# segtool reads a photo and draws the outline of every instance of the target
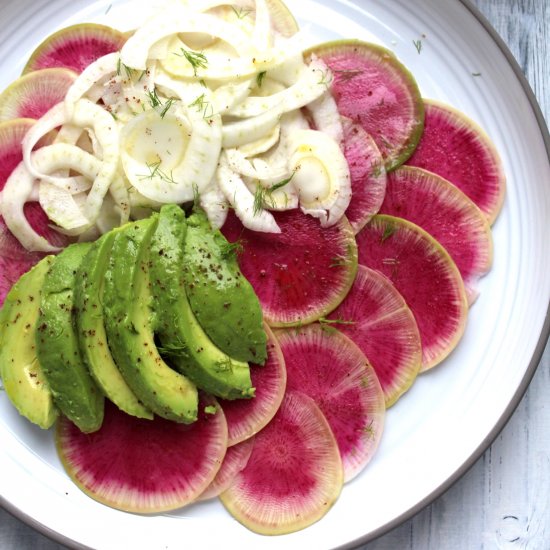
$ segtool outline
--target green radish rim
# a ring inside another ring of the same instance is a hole
[[[410,95],[412,109],[409,119],[412,128],[405,134],[405,138],[400,140],[394,145],[383,137],[381,138],[364,126],[365,130],[372,135],[384,156],[386,171],[391,171],[405,162],[413,153],[422,135],[424,126],[424,106],[418,85],[413,75],[391,50],[379,45],[355,39],[342,39],[319,44],[304,51],[304,58],[307,59],[314,55],[326,61],[326,57],[333,54],[343,54],[350,53],[356,56],[360,55],[370,62],[376,63],[398,78]],[[349,70],[348,75],[344,79],[353,81],[355,77],[360,76],[360,72]],[[338,106],[342,115],[357,120],[349,113],[344,111]],[[329,69],[331,64],[327,62]]]

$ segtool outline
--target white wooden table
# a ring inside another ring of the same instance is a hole
[[[550,550],[550,346],[547,346],[543,358],[527,392],[511,420],[492,445],[466,475],[442,496],[413,518],[382,537],[364,546],[361,550]],[[507,43],[526,75],[538,99],[547,122],[550,122],[550,0],[473,0]],[[58,550],[65,548],[31,529],[0,509],[0,550]]]

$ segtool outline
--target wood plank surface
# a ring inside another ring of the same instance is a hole
[[[427,508],[399,527],[380,538],[362,547],[362,550],[550,550],[550,347],[547,346],[543,359],[526,394],[509,423],[494,443],[468,473],[447,492]],[[546,120],[550,122],[550,0],[474,0],[475,4],[487,17],[508,45],[525,73],[539,101]],[[38,533],[0,509],[0,550],[60,550],[65,548]]]

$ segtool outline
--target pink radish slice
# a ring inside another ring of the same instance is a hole
[[[404,166],[389,174],[387,191],[380,213],[401,217],[410,221],[423,228],[435,238],[449,253],[459,269],[466,287],[469,304],[473,303],[477,295],[476,284],[480,277],[489,271],[492,261],[492,238],[489,223],[478,207],[458,188],[439,176],[419,168]]]
[[[427,370],[442,361],[457,345],[465,330],[468,308],[467,298],[463,282],[458,269],[448,253],[439,242],[418,226],[401,218],[384,215],[376,215],[356,237],[359,251],[359,263],[384,274],[401,294],[414,315],[420,332],[423,356],[421,370]]]
[[[38,119],[47,112],[50,108],[64,100],[67,91],[77,77],[75,72],[63,68],[50,68],[32,72],[21,77],[4,90],[0,96],[0,120],[7,120],[19,118],[26,118]]]
[[[346,336],[333,328],[312,323],[298,330],[292,329],[277,330],[276,335],[280,342],[287,367],[287,391],[300,391],[312,398],[317,404],[327,419],[336,438],[344,469],[344,480],[348,481],[362,471],[376,451],[383,431],[385,412],[384,395],[376,374],[363,352]]]
[[[63,67],[79,73],[94,61],[107,54],[120,50],[126,41],[126,35],[108,26],[91,23],[83,23],[64,28],[49,36],[38,46],[31,55],[23,71],[24,74],[36,70],[54,67]]]
[[[270,326],[293,326],[311,322],[332,311],[344,298],[352,284],[356,271],[356,246],[353,231],[345,217],[329,228],[322,228],[317,220],[296,209],[282,212],[272,212],[281,230],[280,234],[252,232],[244,227],[231,211],[221,231],[231,243],[238,240],[242,243],[243,250],[239,257],[239,263],[242,273],[252,285],[261,303],[265,318]]]
[[[345,213],[355,233],[356,233],[378,212],[384,198],[387,178],[383,158],[375,142],[358,123],[355,123],[346,117],[342,117],[342,122],[344,134],[344,153],[350,169],[352,189],[352,199]]]
[[[221,501],[234,518],[251,530],[261,534],[272,535],[289,533],[305,528],[322,518],[339,496],[343,481],[343,472],[337,444],[326,418],[312,399],[300,392],[288,392],[273,420],[256,436],[251,456],[246,466],[236,477],[231,487],[220,495]]]
[[[484,131],[474,122],[465,115],[452,107],[432,100],[425,100],[425,128],[417,148],[407,163],[433,172],[443,177],[458,187],[477,205],[486,216],[490,224],[494,222],[503,205],[506,183],[502,164],[497,151]]]
[[[401,395],[410,388],[420,369],[422,362],[422,351],[419,331],[414,317],[404,299],[387,278],[380,273],[359,265],[357,276],[350,292],[340,306],[331,313],[327,322],[333,320],[333,326],[346,335],[357,345],[366,356],[373,367],[383,390],[386,408],[394,404]]]
[[[110,402],[106,402],[104,422],[100,430],[90,434],[84,434],[71,422],[63,417],[58,423],[56,434],[57,449],[65,470],[75,483],[89,496],[102,503],[117,509],[139,513],[154,513],[176,509],[194,501],[213,480],[221,465],[226,451],[227,429],[223,413],[212,398],[203,397],[200,403],[199,418],[195,423],[188,425],[176,423],[157,417],[153,420],[140,419],[126,414]],[[215,414],[205,412],[205,406],[217,408]]]
[[[218,496],[223,492],[230,487],[236,476],[247,464],[253,448],[254,442],[254,436],[244,441],[228,448],[221,467],[214,479],[204,492],[200,495],[199,500],[207,500]]]
[[[252,385],[255,389],[255,397],[251,399],[225,400],[221,399],[219,401],[224,411],[228,426],[228,446],[232,446],[249,438],[259,431],[269,422],[276,412],[284,396],[286,384],[286,373],[284,359],[278,343],[270,328],[265,327],[268,339],[267,344],[267,360],[263,366],[251,365],[250,372]]]
[[[375,141],[385,160],[386,168],[389,172],[407,160],[415,148],[422,132],[424,117],[424,107],[416,81],[410,71],[400,62],[392,51],[377,45],[352,39],[323,43],[307,51],[306,55],[314,54],[326,63],[334,76],[331,91],[336,101],[340,114],[360,123],[366,131]]]

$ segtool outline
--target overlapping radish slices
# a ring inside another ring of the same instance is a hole
[[[278,534],[299,530],[322,518],[337,498],[344,482],[357,476],[371,459],[381,439],[385,411],[411,387],[418,373],[438,365],[455,348],[464,331],[468,309],[476,297],[475,283],[490,269],[492,257],[491,225],[502,206],[505,185],[502,165],[488,137],[461,112],[422,97],[414,78],[389,50],[352,39],[329,43],[302,52],[301,37],[292,15],[279,0],[176,1],[129,36],[97,24],[63,28],[36,48],[21,78],[0,95],[0,131],[0,229],[1,301],[15,280],[46,253],[56,251],[74,239],[89,240],[130,219],[142,218],[165,203],[199,204],[230,242],[238,242],[239,264],[262,304],[268,337],[268,362],[250,372],[257,396],[252,400],[215,402],[203,397],[204,413],[193,427],[135,419],[108,406],[103,429],[91,436],[82,434],[66,419],[59,420],[57,442],[64,465],[79,486],[105,504],[137,512],[155,512],[218,496],[235,518],[257,533]],[[104,445],[117,455],[100,484],[89,475],[102,460]],[[133,479],[135,459],[151,475]]]

